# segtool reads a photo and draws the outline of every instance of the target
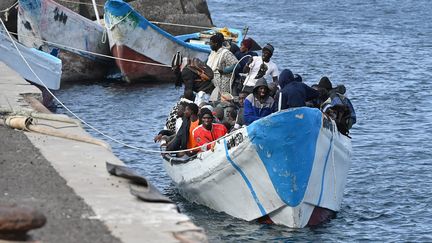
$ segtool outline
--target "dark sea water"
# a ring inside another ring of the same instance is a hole
[[[229,216],[186,201],[179,195],[162,167],[162,160],[159,155],[140,152],[111,143],[115,154],[126,163],[148,178],[165,194],[174,200],[185,214],[189,215],[195,224],[205,228],[210,242],[253,242],[257,241],[274,242],[292,241],[311,242],[357,242],[362,241],[385,242],[432,242],[432,62],[432,2],[428,0],[355,0],[263,1],[244,1],[208,0],[214,23],[218,26],[242,27],[249,26],[249,35],[262,44],[269,42],[275,46],[274,60],[281,69],[288,68],[302,76],[307,84],[314,84],[325,74],[336,84],[345,84],[348,94],[356,109],[358,122],[352,130],[353,157],[342,207],[336,219],[319,227],[294,230],[279,226],[268,226],[236,219]],[[112,136],[132,145],[157,150],[157,145],[152,142],[152,138],[161,128],[168,112],[181,93],[171,84],[152,84],[128,85],[118,82],[101,82],[96,84],[64,86],[57,94],[62,101],[85,120]],[[102,137],[94,132],[88,131],[97,137]]]

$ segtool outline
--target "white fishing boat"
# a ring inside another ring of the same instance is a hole
[[[19,0],[18,23],[18,37],[20,42],[29,47],[35,48],[56,56],[62,60],[63,64],[63,68],[62,81],[67,82],[72,81],[95,80],[100,80],[105,77],[108,68],[109,60],[99,55],[110,55],[108,41],[103,39],[104,28],[100,25],[51,0]]]
[[[60,86],[62,64],[61,60],[51,55],[33,48],[29,48],[19,43],[15,40],[10,38],[5,29],[0,24],[0,61],[4,63],[27,80],[42,86],[45,84],[47,88],[54,90],[58,90]],[[27,64],[28,63],[31,68],[30,70]],[[16,46],[19,50],[19,53],[16,48]],[[39,76],[39,79],[35,76]],[[25,59],[27,63],[24,60]]]
[[[127,3],[121,0],[108,0],[105,5],[105,13],[104,18],[109,40],[112,55],[117,58],[116,63],[120,70],[123,78],[128,82],[133,82],[139,80],[144,80],[175,81],[175,76],[171,69],[171,62],[173,57],[177,52],[181,53],[183,57],[196,58],[205,61],[210,53],[209,38],[218,31],[224,33],[227,39],[240,46],[242,39],[242,32],[236,29],[218,28],[197,33],[179,36],[173,36],[150,22],[136,11]]]
[[[254,122],[250,125],[235,131],[226,136],[215,143],[214,151],[201,152],[194,158],[178,158],[171,154],[163,154],[166,171],[178,188],[180,193],[188,200],[248,221],[257,220],[283,225],[294,228],[300,228],[310,225],[316,225],[332,217],[340,208],[347,177],[348,170],[350,166],[351,146],[350,138],[338,132],[335,122],[322,113],[319,109],[308,108],[304,107],[291,109],[273,114]]]

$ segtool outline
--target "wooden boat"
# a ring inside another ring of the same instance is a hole
[[[62,81],[100,80],[104,78],[108,67],[108,63],[107,59],[91,53],[110,55],[108,41],[104,42],[103,37],[104,28],[95,22],[85,18],[69,9],[51,0],[19,0],[18,23],[18,29],[19,41],[27,46],[42,50],[58,57],[63,61],[63,68]]]
[[[45,86],[53,90],[58,90],[60,87],[61,70],[62,66],[61,60],[51,55],[33,48],[29,48],[10,38],[1,24],[0,26],[0,61],[4,63],[19,74],[25,79],[42,86]],[[28,63],[34,73],[30,69],[27,64]],[[16,46],[19,50],[19,53],[16,49]],[[39,79],[35,76],[39,76]],[[27,63],[24,60],[25,59]]]
[[[350,166],[351,144],[350,138],[338,132],[335,122],[331,120],[318,109],[304,107],[291,109],[276,113],[256,121],[250,125],[235,131],[216,142],[214,151],[201,152],[194,158],[183,159],[175,157],[171,154],[163,154],[165,168],[182,195],[188,200],[248,221],[256,220],[275,223],[294,228],[300,228],[310,225],[317,225],[335,214],[340,208],[348,171]]]
[[[185,35],[177,37],[173,36],[150,22],[133,9],[129,4],[120,0],[108,0],[105,5],[105,24],[107,29],[111,52],[113,56],[126,60],[116,60],[117,65],[126,81],[130,82],[142,79],[151,79],[165,81],[173,81],[175,77],[171,69],[171,62],[174,55],[179,52],[185,57],[191,58],[195,57],[202,60],[206,60],[210,51],[208,44],[209,38],[220,28],[190,35]],[[242,39],[242,35],[241,31],[233,29],[228,29],[224,32],[232,37],[226,37],[238,44]],[[131,62],[127,60],[134,60],[138,62]]]

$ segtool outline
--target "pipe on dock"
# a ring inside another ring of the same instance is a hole
[[[84,142],[101,146],[111,151],[110,145],[100,140],[89,137],[80,136],[78,135],[61,132],[51,128],[41,127],[33,124],[33,118],[28,116],[8,116],[5,120],[5,124],[11,128],[16,129],[35,132],[46,135],[58,137],[77,141]]]

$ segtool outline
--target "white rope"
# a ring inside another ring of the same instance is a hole
[[[94,4],[90,3],[86,3],[74,1],[64,0],[57,0],[60,1],[70,3],[80,4],[83,5],[87,5],[91,6]],[[100,7],[104,7],[104,5],[96,4],[96,6]]]
[[[126,19],[132,12],[133,11],[129,11],[128,13],[119,20],[113,24],[110,23],[110,26],[106,26],[106,29],[107,27],[110,31],[111,30],[117,25]],[[110,15],[110,19],[113,19],[112,15]]]
[[[99,13],[97,8],[96,1],[94,0],[92,0],[92,2],[96,18],[96,19],[98,23],[98,24],[102,26],[101,21],[100,23]]]
[[[28,37],[36,39],[48,44],[49,44],[62,48],[66,50],[71,50],[79,52],[81,52],[98,56],[111,59],[124,61],[136,63],[141,64],[145,64],[149,65],[167,67],[171,67],[170,65],[155,63],[146,62],[128,59],[121,58],[103,54],[93,52],[76,48],[68,46],[53,42],[48,41],[32,36],[24,35],[12,32],[9,33],[11,33],[18,36],[24,37]]]
[[[17,0],[14,4],[7,8],[3,10],[0,10],[0,13],[7,12],[9,12],[9,10],[16,6],[18,3],[18,2]]]
[[[76,114],[71,110],[56,97],[46,85],[39,77],[34,71],[25,58],[17,46],[15,41],[8,31],[7,33],[9,37],[18,53],[26,64],[29,69],[35,76],[38,80],[46,89],[55,100],[71,114],[81,122],[87,126],[101,135],[117,143],[126,147],[149,153],[175,153],[191,151],[201,148],[205,148],[207,145],[212,144],[220,140],[225,138],[226,136],[220,138],[214,141],[205,144],[201,146],[189,149],[173,151],[169,151],[151,150],[131,145],[125,143],[117,139],[106,134],[100,130],[85,121]],[[0,19],[2,25],[6,30],[3,20]]]

